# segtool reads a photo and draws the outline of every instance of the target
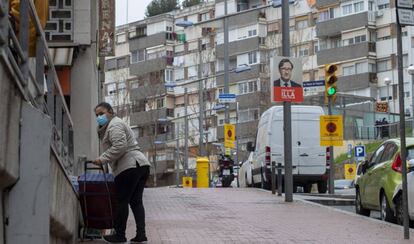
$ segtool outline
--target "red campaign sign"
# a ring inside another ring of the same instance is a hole
[[[276,86],[278,87],[273,87],[273,102],[290,102],[299,103],[303,102],[303,88],[301,87],[282,87]]]

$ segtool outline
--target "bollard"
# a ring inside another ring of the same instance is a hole
[[[271,166],[271,184],[272,194],[275,194],[276,183],[275,180],[276,180],[275,177],[275,161],[272,161]]]
[[[278,196],[281,196],[282,194],[282,167],[281,163],[278,163],[277,170],[278,178],[277,176],[278,185],[277,183],[278,187]]]

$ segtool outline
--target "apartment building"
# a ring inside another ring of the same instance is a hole
[[[195,168],[195,157],[199,154],[198,147],[201,140],[206,145],[210,156],[213,152],[211,142],[223,142],[224,109],[217,103],[219,94],[224,92],[224,30],[223,26],[224,0],[205,1],[199,5],[144,19],[118,28],[118,34],[123,46],[116,59],[129,56],[127,85],[131,109],[130,121],[144,150],[157,164],[158,178],[171,179],[172,175],[166,176],[175,170],[173,161],[177,146],[183,151],[185,124],[185,108],[187,108],[189,159],[190,168]],[[333,63],[338,65],[338,86],[341,93],[363,97],[369,97],[388,102],[391,113],[398,113],[398,99],[396,47],[395,5],[386,0],[369,1],[365,0],[342,1],[336,0],[324,0],[310,1],[290,1],[290,56],[301,58],[303,66],[303,81],[324,80],[324,64]],[[255,139],[259,117],[270,105],[270,57],[282,55],[282,33],[281,8],[268,6],[269,2],[261,0],[228,0],[229,43],[227,47],[229,55],[229,92],[237,95],[238,106],[230,104],[230,123],[236,124],[240,156],[239,161],[246,158],[245,144]],[[404,67],[414,62],[411,50],[413,31],[409,28],[403,30],[403,51]],[[406,107],[406,114],[411,114],[411,76],[405,71],[404,76]],[[200,140],[199,117],[200,111],[204,111],[202,136]],[[235,73],[236,67],[248,64],[251,70]],[[305,95],[322,95],[323,86],[310,93],[305,91]],[[188,24],[185,28],[176,25],[184,21]],[[119,71],[121,67],[117,66],[113,69]],[[114,60],[110,67],[115,67]]]

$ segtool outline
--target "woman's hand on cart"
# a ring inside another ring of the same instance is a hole
[[[98,158],[94,160],[93,159],[92,163],[98,166],[101,166],[102,165],[102,161]]]

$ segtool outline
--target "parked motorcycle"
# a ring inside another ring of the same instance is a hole
[[[220,157],[219,161],[220,173],[219,177],[221,178],[222,187],[229,187],[234,179],[234,174],[233,170],[234,162],[231,158],[230,156],[225,155],[221,154]]]

